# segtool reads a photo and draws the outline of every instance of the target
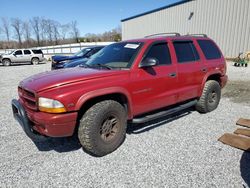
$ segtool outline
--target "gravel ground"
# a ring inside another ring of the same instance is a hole
[[[126,140],[120,148],[113,153],[101,158],[95,158],[83,152],[76,139],[71,138],[56,139],[40,144],[33,143],[24,133],[22,129],[12,117],[10,105],[11,99],[17,97],[17,83],[28,76],[42,71],[49,70],[50,63],[35,66],[31,65],[4,67],[0,66],[0,89],[1,93],[0,104],[0,160],[0,187],[116,187],[227,187],[241,187],[250,185],[250,158],[249,154],[222,144],[216,140],[226,132],[233,132],[236,128],[235,122],[241,117],[250,118],[250,104],[242,102],[237,103],[230,98],[223,97],[217,110],[207,114],[200,114],[194,111],[186,111],[174,117],[162,119],[140,126],[130,126]],[[230,81],[245,80],[250,78],[250,68],[237,68],[229,65],[228,70]]]

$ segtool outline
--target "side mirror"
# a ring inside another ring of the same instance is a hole
[[[143,59],[143,60],[140,64],[139,66],[140,68],[149,67],[155,66],[159,64],[159,63],[158,59],[149,57],[150,58]]]

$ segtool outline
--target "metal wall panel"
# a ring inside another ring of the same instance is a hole
[[[250,51],[250,0],[196,0],[188,2],[179,5],[164,9],[127,20],[122,21],[122,36],[123,40],[143,37],[151,34],[165,32],[178,32],[182,34],[195,33],[205,33],[210,37],[216,41],[225,55],[229,57],[237,56],[239,52],[243,52]],[[192,11],[194,14],[192,18],[188,19]]]

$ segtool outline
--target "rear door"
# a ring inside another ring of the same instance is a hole
[[[156,42],[151,44],[147,49],[144,56],[141,61],[147,58],[154,58],[158,60],[159,64],[155,66],[144,68],[138,68],[135,72],[132,77],[133,79],[131,83],[132,93],[133,94],[132,98],[134,105],[134,112],[136,115],[140,114],[173,104],[176,102],[176,98],[177,96],[175,91],[177,82],[176,67],[177,66],[173,65],[168,45],[167,41]]]
[[[173,43],[174,50],[176,55],[177,66],[178,78],[178,102],[181,102],[190,99],[198,97],[203,78],[206,71],[205,69],[203,70],[199,55],[193,41],[191,40],[174,40]]]
[[[30,50],[23,50],[24,54],[23,56],[23,60],[26,62],[30,62],[31,60],[32,55]]]

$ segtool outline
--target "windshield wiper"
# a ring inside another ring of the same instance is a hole
[[[80,65],[79,66],[79,67],[88,68],[93,68],[93,67],[87,64],[82,64]]]
[[[110,70],[114,68],[108,65],[104,64],[97,63],[99,64],[95,64],[92,66],[96,66],[104,68]]]

